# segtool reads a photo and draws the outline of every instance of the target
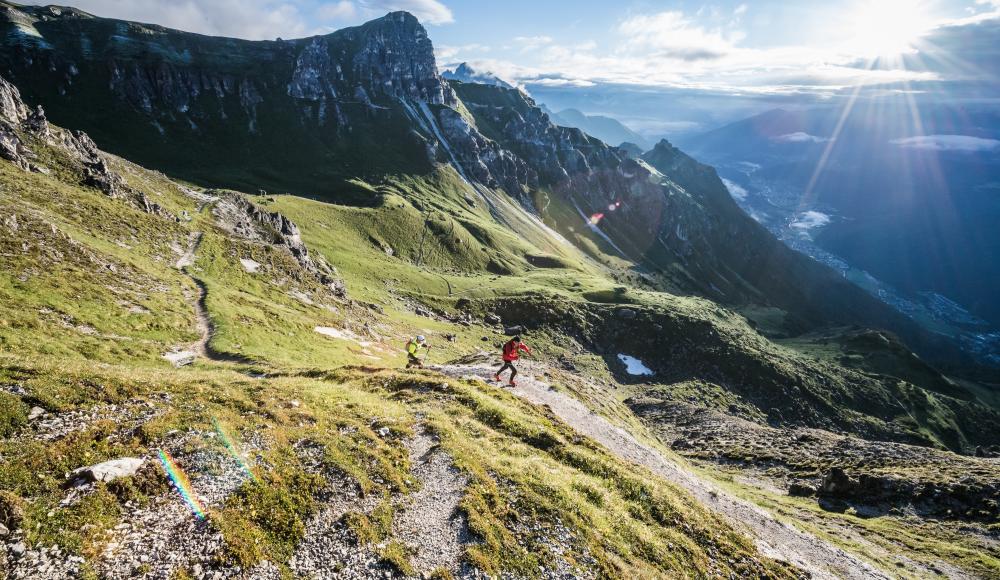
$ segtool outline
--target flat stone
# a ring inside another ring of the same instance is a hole
[[[145,459],[135,458],[121,458],[79,469],[73,472],[77,479],[82,479],[92,482],[108,482],[121,477],[125,477],[133,475],[140,469],[145,462]]]
[[[42,408],[37,406],[33,406],[30,410],[28,414],[28,421],[34,421],[42,416],[47,412]]]

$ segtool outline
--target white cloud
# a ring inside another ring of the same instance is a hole
[[[439,67],[444,63],[452,63],[457,64],[462,61],[471,60],[466,56],[475,53],[487,53],[491,51],[491,47],[486,45],[475,43],[456,46],[435,44],[435,55],[438,61]],[[462,58],[455,60],[461,54]]]
[[[83,10],[102,16],[158,24],[172,28],[205,34],[254,39],[270,39],[280,36],[290,37],[305,36],[319,31],[308,23],[296,6],[290,2],[269,0],[177,0],[169,3],[158,0],[74,0],[73,5]]]
[[[726,35],[720,30],[708,30],[696,24],[681,12],[675,11],[665,11],[653,14],[642,14],[629,17],[619,25],[618,31],[627,38],[624,46],[626,50],[646,52],[648,56],[689,61],[717,59],[733,51],[733,41],[742,37],[742,33],[736,32]]]
[[[534,36],[526,37],[524,36],[514,37],[513,41],[520,47],[520,51],[523,53],[531,52],[552,44],[554,40],[548,36]]]
[[[531,83],[537,85],[551,87],[581,87],[583,88],[596,86],[595,82],[584,79],[547,78],[544,77],[530,80]]]
[[[828,46],[781,46],[754,48],[743,46],[744,33],[740,21],[749,10],[738,7],[726,14],[707,8],[691,14],[675,11],[631,14],[623,18],[613,29],[619,38],[597,43],[588,41],[562,42],[547,36],[518,37],[508,46],[498,48],[530,55],[530,65],[493,62],[490,70],[508,69],[503,77],[521,85],[580,86],[607,83],[655,86],[740,95],[784,96],[800,94],[828,98],[854,86],[872,87],[897,83],[941,80],[937,72],[908,69],[904,66],[872,68],[858,67],[858,55],[842,53]]]
[[[829,141],[829,138],[821,137],[802,132],[796,132],[782,135],[773,138],[775,141],[787,143],[824,143]]]
[[[1000,140],[961,135],[931,135],[912,137],[892,140],[891,143],[904,148],[933,151],[981,152],[992,151],[1000,149]]]
[[[734,199],[742,201],[747,199],[748,191],[738,184],[723,177],[722,181],[728,190],[730,194]]]
[[[338,2],[324,4],[317,8],[316,13],[317,17],[325,21],[346,20],[356,18],[358,11],[357,6],[351,0],[343,0]]]
[[[811,210],[799,214],[790,225],[790,227],[803,231],[803,232],[828,225],[831,220],[830,216],[821,212]]]

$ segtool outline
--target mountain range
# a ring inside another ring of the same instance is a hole
[[[255,42],[198,35],[152,25],[100,18],[74,8],[0,4],[0,253],[0,530],[10,577],[178,575],[218,577],[778,577],[878,575],[882,569],[919,577],[946,566],[978,576],[1000,571],[995,545],[1000,414],[994,370],[955,338],[930,331],[820,262],[793,250],[740,207],[718,172],[664,140],[648,150],[614,146],[551,115],[522,90],[479,78],[470,67],[449,79],[439,73],[428,32],[412,14],[397,11],[360,26],[306,39]],[[531,342],[534,356],[505,390],[493,380],[500,346],[515,334]],[[425,369],[402,369],[404,344],[426,335]],[[837,538],[874,538],[860,548]]]

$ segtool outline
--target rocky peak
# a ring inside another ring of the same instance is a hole
[[[742,213],[733,201],[714,168],[700,163],[670,143],[667,139],[662,139],[653,149],[642,155],[643,160],[661,172],[669,175],[673,181],[690,191],[699,193],[703,200],[711,203],[716,211],[722,211]]]
[[[345,35],[348,39],[360,43],[360,47],[355,53],[351,62],[355,78],[368,88],[370,93],[411,99],[435,104],[454,105],[456,101],[453,93],[445,81],[439,76],[432,43],[426,30],[412,14],[400,11],[392,13],[361,26],[336,33]]]

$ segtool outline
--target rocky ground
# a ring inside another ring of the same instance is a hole
[[[187,570],[197,578],[220,578],[240,575],[242,571],[221,565],[222,536],[209,520],[195,516],[191,508],[174,489],[145,505],[125,504],[132,513],[113,529],[96,566],[96,572],[104,578],[130,578],[140,576],[152,578],[171,578],[178,570]],[[190,479],[194,498],[205,507],[219,506],[249,477],[242,460],[211,444],[218,432],[191,432],[170,434],[163,445]],[[76,576],[81,573],[82,558],[65,554],[57,545],[24,550],[23,530],[17,530],[6,538],[6,564],[11,578],[47,578],[56,579]],[[115,470],[103,469],[105,475],[95,479],[109,483],[117,478],[161,469],[156,456],[114,460]],[[68,474],[67,489],[63,504],[75,502],[95,489],[94,482],[83,479],[75,481],[73,474]],[[243,454],[252,454],[253,449],[246,447]],[[89,469],[101,469],[106,463]]]
[[[963,456],[951,452],[903,444],[866,440],[815,429],[780,429],[737,418],[702,407],[650,398],[636,397],[626,401],[636,414],[652,427],[680,454],[690,458],[735,468],[793,495],[816,496],[822,506],[843,511],[848,507],[870,515],[907,513],[955,520],[996,521],[1000,516],[1000,459]]]
[[[323,450],[301,441],[296,449],[305,461],[328,479],[320,499],[323,505],[307,526],[305,537],[287,566],[301,578],[389,578],[407,576],[424,578],[444,574],[465,578],[486,577],[461,561],[467,543],[474,541],[458,508],[467,480],[438,449],[435,436],[422,431],[406,442],[419,488],[415,493],[390,498],[395,514],[390,536],[377,543],[363,543],[344,517],[350,512],[370,515],[384,498],[364,494],[342,474],[321,472],[319,456]],[[175,488],[146,505],[125,505],[133,512],[112,530],[94,570],[102,578],[172,578],[182,570],[196,579],[243,578],[265,579],[281,577],[276,565],[266,561],[248,571],[225,563],[222,535],[210,519],[198,517]],[[243,457],[254,457],[262,442],[247,436],[239,458],[213,442],[218,432],[173,433],[163,445],[190,480],[191,494],[202,508],[219,508],[249,476]],[[13,579],[59,579],[82,575],[84,558],[68,554],[58,546],[26,549],[23,530],[3,529],[3,540],[7,575]],[[133,459],[129,468],[103,480],[160,468],[155,456]],[[71,502],[94,490],[94,482],[81,482],[67,489],[65,502]],[[399,546],[413,569],[400,570],[387,554],[392,545]],[[39,436],[52,437],[51,424],[64,424],[69,418],[49,417],[44,425],[39,415]]]
[[[467,480],[451,463],[451,459],[437,448],[436,440],[431,434],[421,431],[405,443],[413,466],[412,475],[419,483],[420,489],[407,496],[400,495],[390,499],[395,509],[390,536],[377,543],[361,543],[345,517],[352,512],[372,517],[384,498],[364,494],[342,476],[332,474],[328,488],[324,493],[324,505],[308,524],[305,537],[288,566],[301,577],[378,579],[397,577],[401,572],[386,555],[392,545],[401,546],[412,567],[408,574],[424,578],[436,574],[446,574],[463,578],[479,578],[484,576],[462,564],[461,560],[466,544],[474,541],[458,508]]]

